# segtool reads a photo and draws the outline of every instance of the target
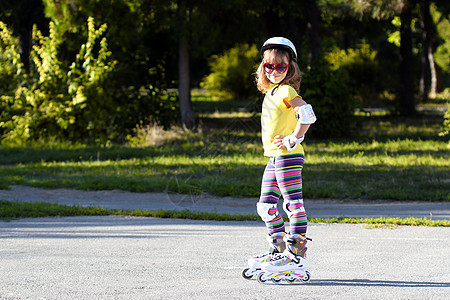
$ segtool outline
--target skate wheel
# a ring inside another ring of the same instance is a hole
[[[290,284],[294,283],[296,279],[285,279],[287,283],[288,282]]]
[[[267,280],[263,278],[264,274],[264,272],[262,272],[258,275],[257,280],[259,283],[266,283]]]
[[[302,279],[303,282],[308,282],[310,279],[310,274],[307,270],[305,273],[305,275]]]
[[[244,278],[248,280],[252,278],[254,276],[252,275],[247,275],[247,270],[248,272],[249,268],[245,268],[242,272],[243,279]]]
[[[274,279],[271,279],[273,283],[277,283],[281,282],[281,279],[277,279],[273,278]]]

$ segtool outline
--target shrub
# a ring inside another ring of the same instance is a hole
[[[23,68],[20,59],[20,57],[17,46],[17,39],[13,37],[7,27],[4,23],[0,22],[0,86],[0,90],[3,96],[7,92],[13,90],[15,84],[23,74]]]
[[[117,62],[111,59],[112,54],[108,49],[108,44],[104,35],[107,28],[106,23],[97,28],[93,18],[89,18],[87,22],[88,31],[86,43],[82,44],[72,63],[68,63],[61,58],[61,46],[63,39],[59,34],[54,23],[50,22],[49,36],[43,36],[35,27],[33,31],[34,44],[30,56],[32,61],[30,74],[26,74],[20,61],[16,41],[4,23],[0,23],[1,37],[0,63],[5,66],[0,69],[0,91],[2,95],[0,99],[0,127],[3,140],[10,143],[18,143],[30,140],[46,139],[67,140],[83,140],[101,142],[126,136],[126,129],[132,128],[141,121],[145,120],[159,123],[165,126],[177,119],[176,97],[152,86],[146,88],[122,85],[114,80],[114,68]]]
[[[4,130],[2,124],[13,117],[9,108],[14,104],[14,95],[21,78],[26,74],[24,74],[17,45],[17,40],[11,33],[4,23],[0,22],[0,130],[0,134],[3,134]]]
[[[174,127],[170,129],[166,129],[162,126],[155,123],[151,123],[146,125],[141,124],[136,127],[132,135],[131,134],[126,137],[127,142],[130,146],[137,147],[161,146],[179,140],[181,136],[190,134],[186,131],[184,132],[180,127]]]
[[[111,115],[111,111],[107,107],[111,100],[111,93],[107,88],[106,83],[116,62],[109,60],[111,54],[107,48],[106,37],[100,40],[106,29],[105,24],[96,29],[93,18],[88,19],[88,41],[82,45],[73,63],[68,67],[60,60],[58,51],[62,40],[56,33],[54,23],[50,22],[50,32],[48,37],[44,36],[34,27],[33,32],[34,45],[30,55],[32,62],[30,74],[14,81],[15,85],[7,88],[15,93],[2,98],[2,104],[9,109],[9,119],[3,119],[1,125],[5,131],[3,136],[5,140],[22,141],[41,138],[78,139],[87,136],[99,136],[107,125],[107,120]],[[10,66],[18,70],[22,70],[22,66],[18,60],[10,61]],[[12,36],[3,23],[2,28],[2,35]],[[14,48],[12,38],[6,48]]]
[[[203,88],[207,89],[211,95],[223,99],[245,99],[254,98],[257,94],[257,90],[254,83],[254,78],[253,74],[256,69],[259,56],[259,51],[255,45],[242,44],[228,50],[222,55],[213,55],[209,64],[212,72],[204,78],[200,85]]]
[[[341,69],[333,70],[331,66],[324,60],[319,59],[311,64],[311,68],[303,74],[301,89],[301,94],[304,99],[313,106],[318,119],[316,123],[310,129],[312,135],[316,137],[348,137],[355,128],[356,122],[356,118],[354,114],[355,105],[354,92],[350,84],[350,80],[346,71]]]
[[[368,106],[380,104],[380,90],[382,90],[381,73],[381,69],[376,59],[377,52],[371,49],[369,44],[362,42],[357,49],[351,49],[344,50],[336,48],[325,56],[331,67],[331,70],[343,69],[347,71],[351,79],[351,83],[355,89],[356,94],[360,106]]]
[[[439,135],[442,136],[449,136],[450,134],[450,108],[449,110],[450,102],[450,95],[447,95],[446,99],[447,105],[447,109],[444,115],[443,125],[443,129],[440,133]]]

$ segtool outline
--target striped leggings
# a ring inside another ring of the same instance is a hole
[[[307,218],[305,210],[303,206],[302,187],[302,170],[304,163],[304,156],[299,154],[271,157],[265,169],[262,180],[261,193],[258,206],[267,208],[265,212],[258,210],[261,215],[265,215],[264,220],[270,235],[285,231],[285,225],[282,217],[278,211],[277,204],[280,197],[283,196],[285,210],[287,211],[290,221],[290,234],[298,234],[305,236],[307,229]]]

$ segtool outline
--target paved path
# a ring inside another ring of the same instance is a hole
[[[450,228],[442,228],[398,226],[390,229],[367,227],[363,224],[309,224],[308,235],[314,239],[308,246],[308,266],[312,279],[308,284],[261,285],[254,280],[244,280],[240,275],[249,257],[266,252],[265,227],[261,222],[225,222],[123,217],[119,216],[96,216],[15,220],[8,222],[0,222],[0,299],[262,299],[450,299]],[[0,199],[23,201],[43,201],[68,205],[99,206],[112,209],[171,210],[189,210],[226,213],[254,214],[256,199],[241,199],[147,193],[142,194],[119,191],[82,191],[66,189],[50,190],[13,185],[9,191],[0,190]],[[399,216],[429,217],[431,212],[434,219],[449,219],[449,203],[397,202],[348,202],[315,200],[305,202],[310,216],[319,217],[355,216],[360,217]]]
[[[241,277],[241,271],[249,257],[266,251],[265,228],[261,222],[224,222],[122,217],[116,216],[99,216],[15,220],[10,222],[0,222],[0,299],[206,299],[410,299],[450,299],[450,241],[449,228],[414,227],[400,226],[394,229],[368,229],[362,224],[310,224],[307,234],[314,239],[308,245],[308,269],[311,274],[310,283],[263,285],[253,280],[246,280]]]
[[[34,202],[41,201],[69,205],[98,206],[110,209],[123,209],[156,211],[160,209],[167,210],[179,210],[188,209],[194,211],[226,213],[231,214],[256,214],[256,206],[257,198],[232,198],[228,197],[222,198],[206,195],[195,196],[159,193],[135,193],[115,190],[111,191],[86,191],[67,189],[45,189],[22,186],[11,186],[11,190],[0,190],[0,199],[7,200],[13,200]],[[350,201],[328,200],[311,200],[305,199],[305,206],[309,216],[319,218],[342,217],[403,217],[431,218],[435,220],[444,219],[450,220],[450,202],[435,202],[391,201]]]

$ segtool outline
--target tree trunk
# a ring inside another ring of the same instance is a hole
[[[195,119],[195,115],[193,111],[190,92],[190,60],[188,36],[188,23],[189,11],[184,1],[180,1],[179,6],[180,26],[179,30],[180,38],[179,36],[178,62],[179,84],[179,95],[180,109],[181,121],[183,128],[190,129],[194,129],[196,125]]]
[[[431,73],[432,70],[431,67],[434,62],[433,58],[430,62],[430,55],[432,59],[432,55],[431,38],[432,40],[431,23],[432,22],[429,8],[430,4],[429,0],[424,0],[420,5],[422,31],[422,46],[421,65],[422,63],[420,85],[421,101],[424,103],[428,101],[428,97],[430,90],[432,74]]]
[[[400,45],[400,64],[399,69],[400,81],[399,112],[403,115],[414,115],[416,112],[414,100],[414,94],[413,71],[412,67],[413,63],[412,54],[412,35],[411,28],[412,16],[410,2],[409,0],[405,0],[404,6],[400,15],[401,24],[400,31],[401,44]]]
[[[275,1],[272,1],[270,6],[268,6],[266,11],[264,12],[262,20],[262,29],[265,36],[268,37],[280,36],[280,33],[281,23],[279,18],[275,17],[277,14],[278,0],[273,0]]]
[[[30,69],[30,55],[32,44],[32,24],[30,23],[31,24],[26,24],[26,27],[21,29],[20,31],[19,40],[19,52],[21,61],[27,73],[29,73]]]
[[[317,56],[319,45],[319,13],[317,5],[316,0],[308,0],[308,22],[307,27],[309,40],[308,61],[308,68],[310,67],[311,63]]]
[[[41,25],[45,22],[44,19],[44,3],[40,0],[20,0],[16,5],[14,13],[17,17],[16,21],[17,27],[16,29],[19,36],[19,54],[25,70],[28,74],[30,70],[30,54],[32,47],[32,38],[33,24]]]
[[[434,95],[438,92],[438,88],[437,71],[433,55],[431,44],[430,45],[430,50],[429,48],[428,58],[430,66],[431,81],[430,84],[431,84],[430,88],[430,92],[433,96]]]

